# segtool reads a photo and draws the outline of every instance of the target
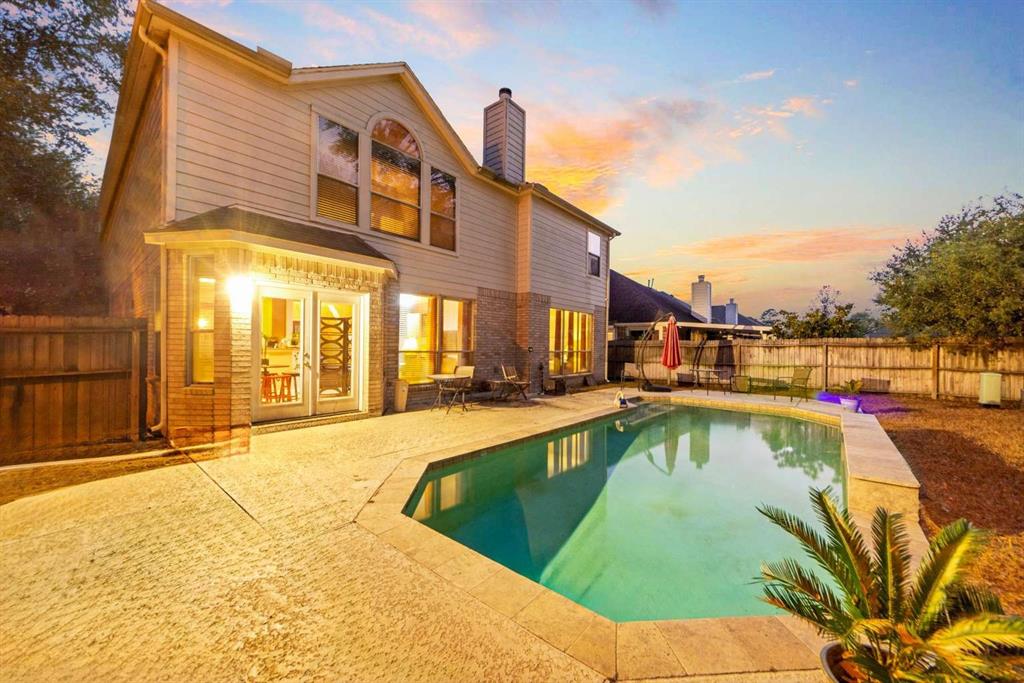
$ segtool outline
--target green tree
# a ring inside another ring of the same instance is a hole
[[[768,309],[762,313],[761,320],[772,327],[772,331],[777,337],[787,339],[861,337],[877,329],[877,322],[866,312],[853,313],[854,303],[841,303],[838,290],[826,285],[820,289],[809,309],[802,314],[784,310]]]
[[[1007,194],[994,198],[989,205],[980,200],[941,220],[935,230],[924,234],[920,242],[909,241],[893,255],[882,269],[872,274],[872,280],[880,287],[876,302],[884,306],[884,319],[895,333],[911,337],[946,337],[978,342],[997,343],[1004,338],[1024,336],[1024,198],[1019,194]]]
[[[99,287],[97,231],[95,212],[97,181],[82,170],[89,151],[86,141],[111,115],[120,78],[122,57],[127,42],[130,13],[127,0],[5,0],[0,6],[0,174],[0,307],[15,312],[77,312],[65,309],[70,303],[95,309],[106,304]]]

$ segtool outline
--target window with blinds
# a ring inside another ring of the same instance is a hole
[[[420,179],[421,165],[418,146],[409,131],[393,120],[383,119],[376,124],[372,133],[371,184],[371,228],[414,240],[420,240]]]
[[[455,214],[456,182],[454,177],[435,168],[431,168],[431,189],[430,206],[431,210],[430,227],[430,242],[432,246],[455,251]]]
[[[473,333],[472,302],[436,296],[427,296],[402,293],[399,298],[399,378],[414,384],[430,382],[429,375],[437,373],[453,373],[458,366],[472,365],[474,344]]]
[[[592,372],[593,364],[593,343],[594,331],[592,314],[551,308],[549,314],[549,371],[552,376],[575,374]]]
[[[323,117],[318,117],[317,172],[317,215],[353,225],[357,224],[358,218],[358,134],[338,124]]]

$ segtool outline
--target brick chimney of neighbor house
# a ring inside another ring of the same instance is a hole
[[[700,274],[697,281],[691,284],[691,307],[692,313],[701,318],[705,322],[711,322],[712,316],[711,309],[712,305],[711,292],[711,283],[705,280],[705,275]]]
[[[728,324],[734,325],[738,324],[738,304],[736,304],[733,298],[730,298],[725,308],[725,323]]]
[[[484,109],[483,151],[483,165],[511,183],[518,184],[525,180],[525,110],[513,101],[511,89],[504,87],[499,90],[499,100]]]

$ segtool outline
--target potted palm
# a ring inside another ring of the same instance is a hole
[[[847,410],[854,412],[860,412],[861,400],[859,395],[863,385],[861,380],[852,379],[835,387],[831,390],[838,396],[840,404]]]
[[[908,540],[900,514],[877,508],[872,521],[872,546],[871,550],[847,511],[840,508],[829,489],[811,489],[811,501],[825,533],[819,533],[808,523],[780,509],[763,505],[758,511],[798,540],[812,561],[832,579],[828,582],[793,559],[762,564],[763,600],[812,624],[822,636],[835,641],[822,650],[822,666],[832,682],[991,681],[1022,680],[1020,666],[1024,661],[1024,619],[1004,615],[997,597],[984,589],[965,582],[965,571],[983,544],[982,532],[962,519],[945,526],[932,541],[916,572],[912,573]]]

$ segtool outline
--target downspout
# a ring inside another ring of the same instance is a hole
[[[160,313],[161,317],[160,334],[160,417],[158,423],[149,427],[152,433],[162,433],[166,430],[167,404],[166,349],[167,342],[166,315],[166,285],[167,259],[166,246],[160,245]],[[167,51],[151,38],[145,25],[140,21],[138,28],[138,35],[143,44],[153,49],[158,55],[162,65],[166,68],[167,60]],[[151,13],[146,0],[140,0],[139,10],[144,8]],[[164,102],[165,111],[168,103]]]

